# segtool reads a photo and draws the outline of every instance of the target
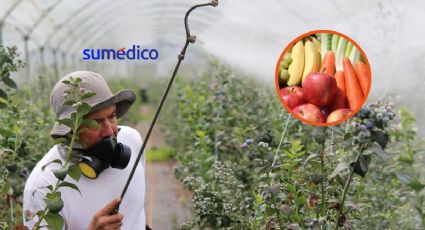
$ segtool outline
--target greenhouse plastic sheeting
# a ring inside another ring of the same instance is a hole
[[[371,97],[392,96],[398,102],[409,105],[417,115],[424,115],[423,109],[413,105],[422,104],[425,93],[425,47],[421,46],[424,34],[422,23],[425,16],[425,2],[420,0],[404,1],[370,1],[366,0],[354,1],[291,1],[269,0],[265,1],[249,0],[222,0],[216,9],[203,8],[190,16],[191,30],[197,37],[197,42],[190,50],[184,68],[200,70],[209,58],[213,57],[254,77],[269,83],[274,82],[274,73],[277,60],[283,49],[288,43],[301,34],[314,29],[329,29],[341,32],[349,36],[361,46],[370,61],[373,79]],[[160,51],[160,61],[154,62],[156,75],[167,76],[185,39],[183,21],[184,14],[188,8],[194,4],[204,2],[199,0],[169,1],[165,0],[123,1],[105,0],[86,1],[82,0],[2,0],[0,8],[0,18],[4,18],[7,11],[13,9],[3,22],[2,35],[4,45],[17,45],[20,51],[24,52],[24,37],[29,35],[28,46],[30,69],[40,63],[38,49],[44,46],[46,63],[53,63],[52,53],[47,50],[57,49],[68,62],[81,60],[83,48],[98,48],[107,47],[118,48],[135,44],[147,47],[154,47]],[[127,69],[116,63],[108,63],[109,68],[126,73]]]

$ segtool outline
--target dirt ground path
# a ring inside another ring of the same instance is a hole
[[[146,202],[145,206],[147,223],[154,229],[164,230],[167,229],[175,229],[191,218],[191,214],[190,210],[191,204],[191,194],[184,190],[179,182],[173,177],[173,171],[174,163],[170,162],[161,162],[157,163],[150,163],[147,167],[147,187]]]
[[[191,205],[191,193],[185,190],[180,182],[176,180],[173,174],[173,170],[175,162],[170,161],[168,162],[147,162],[146,171],[146,193],[145,200],[146,222],[149,226],[155,230],[160,230],[175,229],[183,223],[191,218],[191,213],[190,209]],[[147,149],[155,148],[159,148],[165,145],[165,137],[162,132],[157,128],[155,127],[147,144]],[[148,130],[151,121],[145,121],[140,123],[135,127],[140,133],[144,139]],[[154,114],[154,110],[152,107],[142,106],[140,112],[144,115]]]

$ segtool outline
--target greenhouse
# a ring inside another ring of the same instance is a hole
[[[424,167],[425,107],[425,48],[422,44],[425,2],[417,0],[328,1],[180,0],[113,1],[109,0],[1,0],[0,12],[0,229],[318,229],[425,229],[425,172]]]

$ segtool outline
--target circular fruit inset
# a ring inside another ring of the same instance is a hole
[[[325,126],[336,125],[355,115],[360,109],[366,100],[371,87],[371,70],[368,60],[363,51],[357,43],[347,36],[338,32],[329,30],[316,30],[301,35],[292,41],[283,51],[276,65],[275,78],[276,89],[282,103],[295,117],[308,124],[319,126]]]

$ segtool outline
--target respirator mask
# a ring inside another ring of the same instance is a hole
[[[88,178],[92,179],[96,179],[100,174],[104,170],[110,167],[114,168],[123,169],[127,166],[130,160],[131,155],[131,151],[129,147],[121,143],[118,143],[116,137],[107,137],[100,140],[88,148],[86,149],[77,149],[82,152],[82,160],[78,164],[82,174]]]

